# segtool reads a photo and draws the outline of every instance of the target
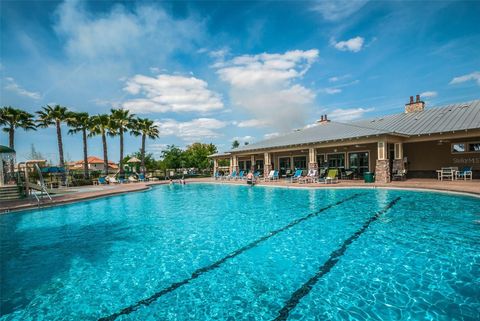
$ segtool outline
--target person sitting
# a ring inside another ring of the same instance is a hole
[[[252,185],[256,184],[255,183],[255,178],[253,173],[251,172],[250,171],[247,175],[247,184]]]

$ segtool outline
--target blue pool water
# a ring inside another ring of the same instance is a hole
[[[160,186],[150,191],[106,198],[54,208],[0,216],[1,260],[1,320],[165,320],[480,320],[480,200],[470,197],[424,192],[364,189],[326,189],[314,190],[199,184]]]

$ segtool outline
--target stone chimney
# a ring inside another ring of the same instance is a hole
[[[321,115],[321,119],[317,121],[317,123],[322,124],[330,122],[330,121],[331,120],[327,119],[327,115],[325,114],[326,115]]]
[[[418,112],[420,112],[424,110],[425,108],[425,104],[424,102],[420,100],[420,95],[416,95],[416,98],[414,102],[414,96],[410,96],[410,101],[409,103],[405,105],[405,113]]]

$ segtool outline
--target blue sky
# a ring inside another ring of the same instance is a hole
[[[410,95],[421,94],[429,107],[480,98],[480,29],[478,24],[480,1],[440,1],[362,1],[287,2],[283,1],[255,2],[228,1],[159,2],[1,1],[0,104],[14,106],[33,112],[48,104],[61,104],[73,110],[94,114],[107,112],[112,107],[123,107],[140,116],[156,119],[161,131],[161,138],[148,143],[147,150],[157,155],[169,143],[183,147],[195,141],[213,142],[222,150],[228,149],[233,139],[253,142],[314,123],[323,114],[341,122],[402,111]],[[54,128],[17,133],[16,147],[20,161],[28,156],[31,143],[53,161],[58,159]],[[82,157],[80,136],[68,136],[63,128],[66,159],[77,160]],[[89,155],[102,156],[100,140],[95,137],[89,141]],[[140,142],[138,138],[126,137],[126,153],[138,151]],[[118,160],[118,139],[109,139],[109,158]],[[6,145],[7,137],[2,132],[0,143]]]

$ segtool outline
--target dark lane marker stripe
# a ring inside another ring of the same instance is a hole
[[[291,296],[280,311],[278,316],[273,321],[286,321],[291,311],[295,308],[301,299],[307,295],[318,281],[322,277],[330,271],[337,263],[339,259],[343,256],[349,245],[363,234],[370,224],[375,221],[383,214],[395,205],[401,198],[397,197],[381,210],[374,215],[358,230],[354,234],[344,241],[340,247],[330,254],[329,258],[319,269],[317,273],[292,294]]]
[[[273,231],[258,239],[231,253],[210,265],[198,269],[193,272],[189,278],[176,282],[147,298],[140,301],[109,316],[100,318],[99,321],[109,321],[114,320],[120,316],[129,314],[135,311],[142,306],[148,306],[162,296],[173,291],[182,286],[197,278],[201,275],[207,272],[217,268],[223,263],[256,246],[260,243],[302,222],[312,218],[325,211],[357,197],[362,194],[356,193],[351,196],[322,208],[301,218],[295,220],[283,227]]]

